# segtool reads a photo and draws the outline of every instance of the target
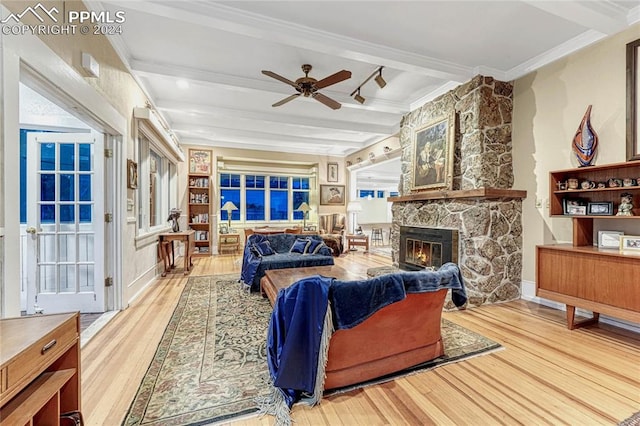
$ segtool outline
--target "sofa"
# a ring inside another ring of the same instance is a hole
[[[304,278],[278,293],[270,323],[267,340],[267,359],[274,388],[271,411],[282,420],[284,409],[273,402],[281,399],[290,407],[305,395],[308,403],[317,403],[325,390],[356,384],[406,369],[442,356],[444,352],[441,330],[441,315],[447,293],[450,289],[452,302],[459,307],[465,306],[467,298],[463,280],[458,266],[448,262],[437,271],[401,271],[356,281],[345,281],[319,276]]]
[[[325,245],[321,237],[317,235],[304,235],[284,233],[267,235],[253,234],[248,237],[245,243],[240,281],[253,292],[260,290],[260,279],[265,275],[265,271],[272,269],[278,269],[304,267],[333,265],[334,261],[331,249]],[[302,251],[295,249],[304,246]]]

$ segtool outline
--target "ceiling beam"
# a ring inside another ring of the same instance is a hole
[[[574,23],[589,29],[595,30],[607,35],[612,35],[626,28],[628,24],[627,21],[627,10],[621,6],[611,1],[587,1],[583,2],[571,1],[552,1],[524,0],[528,5],[532,6],[558,17]]]
[[[386,125],[362,122],[355,122],[300,116],[276,112],[262,112],[227,108],[203,104],[197,104],[158,99],[155,104],[158,109],[170,113],[193,115],[221,120],[238,118],[257,122],[286,124],[292,126],[358,133],[367,133],[381,135],[388,135],[396,133],[399,129],[399,123],[394,125]]]
[[[345,146],[336,145],[330,146],[311,146],[298,143],[296,144],[275,144],[265,145],[258,142],[255,143],[243,141],[231,140],[220,138],[207,138],[195,136],[193,137],[189,136],[184,138],[182,141],[183,144],[188,144],[226,148],[232,148],[245,150],[268,151],[272,152],[291,153],[315,155],[345,156],[356,150]]]
[[[217,3],[194,2],[178,2],[175,6],[148,1],[109,1],[110,5],[121,7],[185,22],[262,40],[266,39],[272,42],[301,49],[306,49],[351,60],[380,64],[400,70],[442,79],[463,82],[473,77],[473,68],[393,48],[311,28],[291,22],[287,22],[241,10]]]

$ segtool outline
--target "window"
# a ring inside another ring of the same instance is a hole
[[[377,193],[377,198],[385,198],[384,193],[384,191],[380,190],[378,190]]]
[[[232,201],[239,210],[232,211],[231,220],[240,220],[240,210],[242,206],[240,200],[241,176],[240,174],[232,174],[224,173],[220,175],[220,208],[228,201]],[[228,215],[227,211],[221,211],[221,221],[228,221]]]
[[[374,196],[374,190],[360,190],[358,191],[359,195],[359,198],[373,198]]]
[[[162,229],[168,225],[166,219],[171,209],[177,206],[177,189],[176,168],[174,162],[164,155],[161,144],[153,137],[147,136],[149,133],[143,130],[141,125],[139,134],[138,171],[138,234],[142,235]]]
[[[286,221],[303,219],[303,212],[294,211],[303,202],[309,203],[310,197],[310,184],[311,178],[307,176],[295,176],[240,174],[220,173],[219,177],[220,197],[220,208],[228,201],[232,201],[239,209],[232,212],[232,220],[257,221]],[[227,212],[220,210],[220,221],[228,221]]]

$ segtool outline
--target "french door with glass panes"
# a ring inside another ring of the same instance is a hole
[[[27,244],[28,250],[27,285],[27,312],[32,313],[38,308],[47,313],[74,311],[89,312],[105,312],[104,279],[104,268],[103,149],[103,136],[95,133],[30,133],[27,142],[28,155],[27,192]]]

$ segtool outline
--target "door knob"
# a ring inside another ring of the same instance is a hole
[[[26,230],[27,233],[32,234],[36,234],[36,232],[37,232],[35,227],[28,227]]]

